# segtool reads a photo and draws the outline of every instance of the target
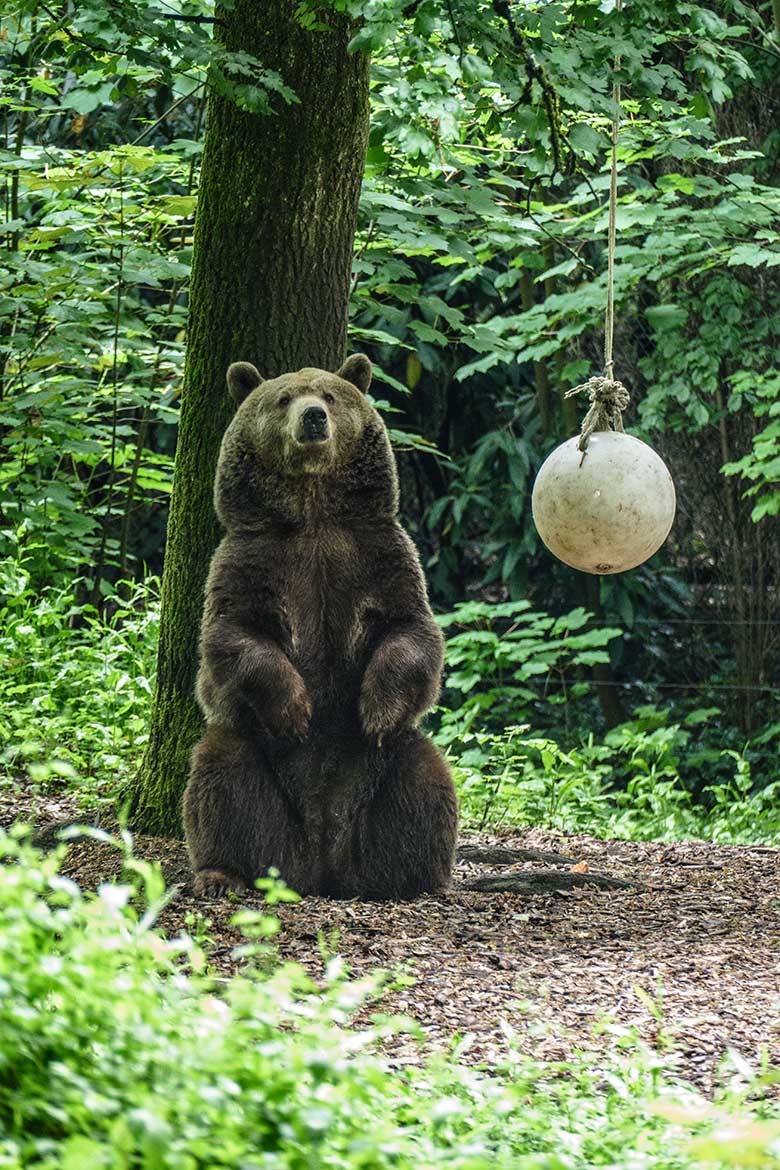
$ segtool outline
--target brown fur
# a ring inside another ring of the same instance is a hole
[[[231,365],[227,379],[240,406],[222,441],[214,502],[226,534],[211,563],[203,621],[197,695],[209,727],[194,753],[184,804],[186,835],[198,889],[204,893],[245,886],[274,866],[297,892],[345,897],[400,898],[443,888],[449,883],[457,829],[456,797],[447,765],[415,725],[437,699],[443,658],[442,636],[432,617],[417,553],[397,519],[397,478],[384,423],[364,397],[371,373],[368,359],[355,354],[336,375],[309,368],[265,382],[248,362]]]

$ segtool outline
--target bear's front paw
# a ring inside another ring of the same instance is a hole
[[[305,737],[308,731],[312,713],[312,702],[304,687],[302,691],[292,696],[282,709],[280,719],[283,734],[301,739]]]
[[[372,690],[364,687],[360,702],[360,717],[364,732],[369,738],[375,739],[379,745],[385,737],[399,730],[411,721],[410,705],[406,699],[386,693],[378,697]]]
[[[271,734],[278,737],[304,739],[308,731],[312,713],[312,703],[304,684],[299,685],[272,707],[258,712],[260,718]]]

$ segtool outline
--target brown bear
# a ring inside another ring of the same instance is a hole
[[[438,698],[444,643],[431,611],[418,555],[397,518],[398,494],[396,469],[385,426],[364,395],[372,380],[369,360],[354,354],[335,374],[311,367],[264,381],[252,364],[235,362],[228,371],[228,385],[239,406],[222,442],[215,486],[215,508],[226,533],[211,563],[202,626],[197,696],[209,727],[194,753],[184,803],[186,835],[198,893],[207,894],[245,887],[273,866],[298,893],[370,899],[406,898],[448,886],[457,835],[457,801],[448,766],[416,724]]]

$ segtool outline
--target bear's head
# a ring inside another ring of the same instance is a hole
[[[308,521],[345,520],[358,515],[394,515],[398,508],[397,473],[385,426],[365,396],[371,381],[371,364],[364,355],[352,355],[335,374],[309,367],[265,381],[253,365],[243,362],[232,363],[227,372],[228,385],[238,407],[222,441],[215,486],[215,507],[220,521],[226,529],[259,529],[269,524],[297,526]]]

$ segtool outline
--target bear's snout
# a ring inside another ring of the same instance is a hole
[[[330,438],[330,432],[328,414],[322,406],[316,405],[309,405],[304,408],[299,417],[297,432],[296,436],[299,442],[305,443],[314,442],[321,442]]]

